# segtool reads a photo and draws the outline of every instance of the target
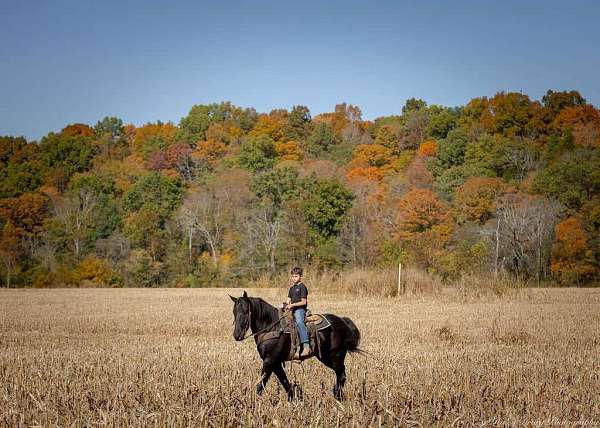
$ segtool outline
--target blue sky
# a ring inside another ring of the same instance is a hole
[[[522,91],[537,100],[548,90],[576,89],[597,107],[600,103],[600,3],[589,1],[502,1],[312,1],[256,0],[224,2],[184,1],[46,1],[0,0],[0,135],[22,135],[31,140],[75,122],[94,124],[104,116],[117,116],[137,125],[156,120],[179,122],[192,105],[229,100],[237,105],[256,108],[259,112],[301,104],[309,107],[313,115],[332,110],[335,104],[343,101],[360,106],[366,119],[399,113],[407,97],[419,97],[431,104],[463,105],[475,96],[491,96],[500,91]]]

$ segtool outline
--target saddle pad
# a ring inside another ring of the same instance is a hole
[[[324,314],[310,314],[306,319],[306,323],[309,328],[313,328],[317,330],[322,330],[327,328],[331,326],[331,324]]]

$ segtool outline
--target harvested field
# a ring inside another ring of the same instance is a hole
[[[233,341],[231,303],[226,294],[240,295],[240,290],[214,289],[68,289],[62,290],[0,290],[0,425],[183,425],[206,426],[260,425],[278,426],[469,425],[598,426],[600,415],[600,289],[532,290],[508,297],[465,302],[446,294],[433,298],[401,298],[349,297],[312,293],[311,298],[313,312],[330,312],[351,317],[362,332],[362,346],[370,356],[352,355],[347,358],[347,400],[339,404],[331,394],[335,374],[315,360],[286,367],[289,377],[303,386],[305,400],[289,402],[273,376],[262,398],[255,395],[254,386],[259,376],[260,362],[252,341]],[[284,290],[260,289],[248,290],[251,296],[260,296],[274,304],[284,300]]]

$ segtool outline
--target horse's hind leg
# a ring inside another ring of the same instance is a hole
[[[346,381],[345,364],[344,364],[346,353],[345,351],[340,351],[332,356],[332,367],[336,374],[336,384],[333,390],[334,396],[337,400],[341,400],[345,399],[343,389]]]
[[[343,390],[346,380],[345,366],[344,361],[345,361],[346,351],[339,351],[327,356],[323,356],[323,358],[319,358],[320,361],[335,372],[336,376],[336,382],[333,388],[333,393],[335,398],[340,401],[344,399],[344,395]]]
[[[288,399],[291,400],[295,398],[295,392],[293,387],[291,386],[284,369],[281,363],[275,365],[273,370],[277,377],[279,381],[285,390],[288,396]]]

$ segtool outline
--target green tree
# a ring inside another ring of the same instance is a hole
[[[338,140],[330,126],[322,122],[317,124],[312,133],[306,142],[306,151],[314,156],[320,156],[331,151],[333,147],[337,144]]]
[[[307,138],[311,131],[311,116],[310,111],[306,106],[298,105],[293,107],[293,108],[289,115],[287,123],[284,127],[284,135],[287,140],[299,141],[303,141]]]
[[[271,168],[275,163],[277,155],[274,141],[268,135],[260,135],[242,144],[238,158],[240,165],[251,171],[255,172]]]
[[[533,191],[552,197],[570,209],[576,211],[580,209],[582,205],[600,194],[600,151],[580,148],[565,154],[561,158],[544,169],[534,178]]]
[[[115,117],[105,117],[100,121],[98,121],[94,128],[94,130],[97,136],[109,135],[112,138],[116,139],[122,137],[124,133],[123,125],[123,121],[119,118]]]
[[[414,97],[406,100],[405,104],[402,108],[402,114],[404,115],[412,111],[417,111],[425,109],[427,107],[427,103],[424,100],[415,98]]]
[[[325,179],[323,180],[318,180],[308,188],[308,193],[303,203],[303,209],[306,221],[314,234],[319,238],[327,239],[337,236],[341,230],[346,212],[351,208],[353,199],[352,193],[336,180]]]
[[[63,192],[66,188],[69,180],[72,175],[77,172],[83,172],[90,168],[92,159],[94,155],[94,149],[92,145],[92,138],[83,136],[74,136],[51,133],[42,139],[39,150],[42,163],[45,171],[46,181],[50,184],[55,186]]]
[[[24,162],[22,163],[11,163],[6,167],[0,168],[0,198],[5,198],[16,197],[24,193],[34,191],[42,184],[42,175],[37,163],[33,162]]]
[[[431,106],[429,109],[429,119],[427,131],[428,136],[437,140],[443,139],[447,137],[449,132],[456,128],[458,124],[458,119],[459,113],[458,109],[454,109],[437,106]]]
[[[277,207],[281,207],[284,201],[300,197],[302,189],[302,184],[298,177],[298,172],[289,166],[284,168],[279,168],[256,175],[252,178],[251,185],[251,190],[261,199],[268,199]]]
[[[123,205],[126,211],[139,211],[143,206],[152,205],[156,209],[159,215],[163,220],[171,214],[180,203],[182,199],[183,190],[181,182],[178,178],[170,178],[161,176],[158,172],[154,172],[149,174],[135,184],[123,197]]]
[[[84,191],[92,194],[96,202],[96,206],[92,213],[93,221],[93,226],[89,238],[92,243],[99,239],[106,238],[122,225],[122,219],[118,207],[117,199],[119,195],[115,187],[115,183],[112,178],[102,177],[95,175],[84,175],[73,178],[69,186],[69,191],[75,194]]]
[[[429,166],[431,171],[434,176],[440,176],[444,170],[453,167],[458,166],[464,163],[466,149],[468,144],[468,137],[462,129],[458,128],[449,132],[446,138],[439,141],[437,147],[437,159],[432,162]]]
[[[220,104],[215,103],[207,105],[194,105],[191,109],[187,116],[181,119],[179,124],[180,132],[178,139],[189,144],[193,144],[199,141],[206,139],[206,131],[211,123],[221,122],[225,120],[227,116],[227,107],[222,103]]]

